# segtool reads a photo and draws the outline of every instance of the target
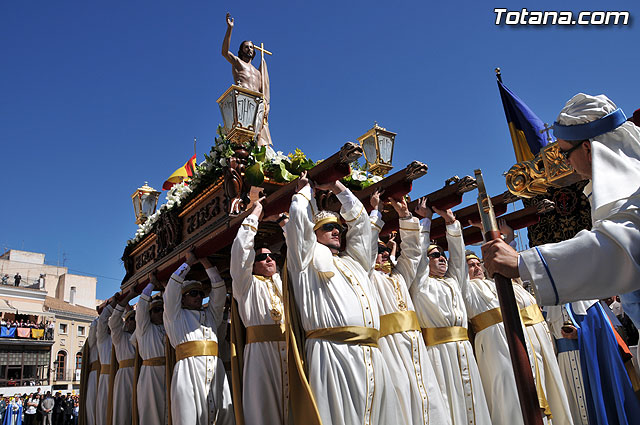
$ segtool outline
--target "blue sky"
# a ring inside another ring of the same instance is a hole
[[[507,189],[501,174],[516,162],[495,81],[494,67],[501,67],[505,84],[528,104],[543,121],[551,123],[564,104],[574,93],[606,94],[629,115],[640,106],[637,78],[640,61],[638,51],[640,7],[634,2],[442,2],[406,1],[382,2],[317,2],[145,1],[90,2],[71,0],[0,1],[0,141],[2,148],[3,201],[0,210],[0,248],[45,252],[49,264],[64,263],[74,272],[98,275],[98,298],[105,298],[117,291],[124,272],[120,258],[126,242],[136,231],[130,196],[145,181],[156,188],[193,153],[193,137],[198,137],[198,161],[209,149],[221,118],[216,100],[232,82],[230,66],[220,54],[227,10],[235,17],[232,51],[245,39],[261,42],[275,54],[268,59],[272,94],[270,126],[275,148],[286,153],[299,147],[314,161],[328,156],[348,140],[354,141],[376,122],[397,134],[393,165],[401,168],[416,159],[428,163],[429,173],[414,184],[414,197],[438,189],[450,176],[470,174],[482,167],[489,192],[496,195]],[[621,10],[631,12],[631,25],[600,27],[514,27],[494,25],[496,6],[514,10]],[[475,193],[465,195],[464,205],[474,202]]]

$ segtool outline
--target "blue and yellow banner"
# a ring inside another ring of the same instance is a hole
[[[547,145],[547,135],[541,130],[544,130],[544,124],[527,105],[505,86],[501,81],[497,81],[515,152],[517,162],[533,159],[540,149]]]

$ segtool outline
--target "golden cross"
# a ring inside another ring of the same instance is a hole
[[[549,128],[548,123],[544,123],[544,129],[540,130],[540,134],[546,133],[546,140],[549,142],[553,141],[553,138],[549,135],[549,131],[554,127],[550,127]]]
[[[260,47],[254,44],[254,49],[255,49],[262,52],[264,54],[272,55],[272,52],[269,51],[264,48],[264,44],[262,43],[260,43]]]

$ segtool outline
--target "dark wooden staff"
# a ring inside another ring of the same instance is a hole
[[[493,276],[495,282],[514,373],[521,408],[525,425],[543,425],[542,417],[531,367],[528,356],[524,334],[519,315],[519,310],[516,301],[511,280],[499,274]],[[484,183],[481,170],[475,170],[475,175],[478,191],[477,199],[485,240],[489,241],[501,238],[491,200],[487,194]]]

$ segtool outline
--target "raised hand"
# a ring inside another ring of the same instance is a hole
[[[266,196],[262,196],[254,202],[254,206],[251,215],[255,216],[258,220],[260,220],[263,213],[263,207],[262,203],[266,198]]]
[[[310,181],[307,176],[307,171],[303,171],[298,179],[296,187],[296,192],[298,192],[308,184],[310,184]]]
[[[442,210],[434,206],[433,207],[433,211],[444,218],[447,225],[453,224],[456,220],[455,216],[451,210],[452,209]]]
[[[198,259],[194,251],[195,251],[195,247],[189,251],[187,252],[185,261],[189,266],[193,266],[194,264],[198,263]]]
[[[377,189],[370,197],[370,205],[371,205],[373,209],[379,210],[380,202],[380,198],[384,191],[383,189]]]
[[[226,19],[227,25],[229,28],[233,28],[234,24],[234,20],[229,13],[226,14]]]
[[[433,211],[427,205],[427,197],[425,196],[421,198],[420,198],[416,207],[414,211],[417,215],[423,218],[426,218],[431,219],[433,214]]]
[[[499,230],[504,236],[504,238],[505,242],[509,243],[515,239],[514,230],[509,226],[504,218],[500,218],[499,220],[498,218],[498,224]]]
[[[409,211],[406,200],[403,196],[399,201],[391,197],[389,200],[392,206],[396,211],[400,219],[406,219],[411,218],[411,214]]]

